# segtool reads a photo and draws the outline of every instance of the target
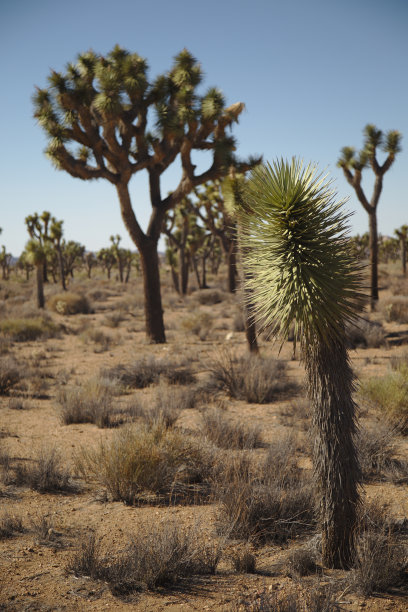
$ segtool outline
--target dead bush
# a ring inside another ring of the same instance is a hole
[[[113,402],[114,396],[117,389],[112,381],[102,378],[95,378],[87,381],[83,387],[61,387],[57,394],[56,400],[60,408],[62,422],[66,425],[77,423],[93,423],[102,428],[114,427],[120,424],[120,410],[114,407]]]
[[[265,588],[251,593],[246,592],[238,598],[231,608],[231,612],[334,612],[342,609],[336,602],[331,588],[326,585],[320,587],[310,588],[303,592],[295,591],[283,592],[270,591]]]
[[[385,339],[386,333],[382,324],[378,322],[373,322],[365,319],[361,319],[356,322],[349,324],[346,329],[346,337],[350,348],[378,348],[385,345],[386,340]]]
[[[115,311],[105,316],[104,320],[103,321],[104,325],[113,328],[117,328],[121,325],[119,324],[127,319],[124,312],[120,310],[115,310]]]
[[[384,302],[383,307],[384,312],[387,321],[392,322],[394,321],[403,324],[408,323],[408,296],[403,295],[399,295],[389,299]]]
[[[0,520],[0,540],[7,539],[13,537],[17,533],[23,533],[25,530],[23,526],[22,519],[14,515],[10,515],[8,512],[4,512]]]
[[[401,369],[391,372],[383,377],[377,377],[361,381],[359,392],[361,397],[371,403],[388,418],[390,422],[404,434],[408,434],[408,370]]]
[[[10,462],[7,471],[7,484],[13,484],[17,486],[26,486],[41,493],[62,493],[75,492],[77,489],[72,482],[69,472],[63,465],[61,457],[55,448],[44,448],[39,451],[39,458],[24,462]]]
[[[108,351],[114,343],[112,336],[105,334],[102,330],[98,329],[87,329],[81,333],[81,338],[85,344],[94,344],[94,353],[100,353]]]
[[[397,431],[384,424],[377,423],[373,429],[361,429],[358,437],[357,444],[363,476],[366,481],[379,480],[389,480],[393,482],[400,482],[408,479],[408,462],[397,458],[396,437]]]
[[[42,340],[59,336],[61,332],[61,327],[57,325],[48,317],[44,315],[30,318],[8,318],[0,321],[0,333],[16,342],[23,342],[32,341],[40,339]]]
[[[198,301],[202,305],[214,305],[222,302],[225,298],[225,294],[217,289],[204,289],[194,292],[194,299]]]
[[[196,575],[214,574],[221,555],[221,546],[207,543],[196,528],[182,529],[177,522],[168,522],[149,526],[144,532],[140,531],[132,538],[126,549],[116,554],[111,552],[105,556],[101,554],[101,542],[93,536],[81,542],[80,549],[71,559],[67,569],[77,575],[90,576],[95,579],[101,579],[107,582],[113,594],[121,596],[144,589],[155,589],[176,584],[181,580]]]
[[[144,388],[153,384],[157,384],[161,379],[172,385],[190,385],[196,382],[196,378],[192,371],[188,366],[165,360],[157,360],[153,357],[148,358],[143,358],[137,361],[132,365],[119,365],[107,370],[103,370],[103,375],[109,378],[113,378],[118,380],[126,387],[138,389]]]
[[[220,409],[216,409],[202,411],[202,416],[204,427],[204,432],[208,439],[218,447],[226,449],[250,449],[259,447],[262,443],[261,436],[261,430],[259,426],[251,426],[247,427],[242,424],[230,422]]]
[[[392,533],[378,533],[378,531],[367,530],[360,535],[356,551],[355,568],[352,572],[352,586],[360,593],[365,596],[369,596],[376,592],[386,592],[392,588],[398,587],[407,584],[408,554],[407,545]]]
[[[128,426],[119,431],[110,441],[102,441],[97,449],[93,451],[84,449],[78,461],[78,468],[85,476],[90,473],[105,486],[113,500],[120,500],[131,505],[143,498],[143,494],[151,494],[173,499],[186,498],[192,493],[200,495],[200,490],[211,472],[212,458],[210,452],[197,442],[181,432],[171,428],[167,428],[161,420],[149,426]]]
[[[0,356],[0,395],[8,395],[12,388],[18,384],[21,379],[23,375],[22,369],[12,357],[4,356]]]
[[[182,327],[185,331],[190,332],[197,336],[202,342],[207,339],[214,325],[214,321],[212,316],[208,313],[204,312],[199,312],[183,319],[181,323]]]
[[[235,571],[238,573],[250,573],[252,574],[256,572],[256,558],[252,551],[246,546],[243,550],[237,550],[230,554],[230,559]]]
[[[234,459],[215,475],[215,484],[216,496],[221,505],[218,520],[220,532],[228,533],[231,537],[259,542],[273,541],[280,543],[307,531],[315,526],[313,493],[310,480],[306,478],[301,479],[301,474],[275,478],[276,466],[271,469],[272,460],[259,464],[247,458],[240,461]],[[284,466],[285,474],[291,474],[291,467]]]
[[[208,365],[212,384],[216,388],[225,390],[231,398],[246,400],[249,403],[270,403],[283,394],[294,391],[298,387],[293,383],[288,382],[285,378],[286,367],[284,362],[271,358],[250,355],[234,358],[229,352],[224,351]]]
[[[49,309],[59,314],[64,315],[84,314],[88,314],[91,312],[91,308],[87,298],[83,295],[68,291],[52,295],[47,301],[47,305]]]
[[[301,577],[317,573],[318,569],[315,551],[309,547],[305,546],[303,547],[296,548],[290,552],[287,563],[288,574],[294,578]]]

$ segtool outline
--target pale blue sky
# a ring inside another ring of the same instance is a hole
[[[229,104],[238,101],[246,102],[246,110],[234,132],[239,142],[238,155],[263,154],[265,160],[296,155],[330,170],[340,197],[350,196],[348,208],[357,212],[352,219],[352,231],[362,233],[368,229],[367,216],[336,165],[341,146],[348,145],[362,147],[362,128],[370,121],[383,130],[398,129],[404,136],[402,152],[385,178],[378,214],[380,232],[387,234],[408,221],[408,199],[406,193],[406,179],[408,172],[408,2],[404,0],[263,0],[171,0],[110,0],[3,0],[0,4],[0,65],[2,84],[0,123],[1,142],[0,225],[3,229],[0,243],[17,256],[27,240],[24,218],[29,214],[48,210],[59,219],[64,219],[65,237],[85,244],[88,249],[96,250],[109,244],[109,235],[119,233],[123,238],[123,246],[134,248],[121,221],[115,189],[105,181],[85,182],[55,170],[43,154],[46,139],[32,117],[31,97],[35,85],[44,87],[51,67],[59,71],[79,53],[91,48],[100,53],[108,53],[116,43],[147,58],[152,78],[170,68],[174,56],[185,46],[200,60],[205,75],[203,90],[215,85],[223,91]],[[132,179],[131,190],[136,214],[145,228],[150,208],[145,175]],[[170,174],[163,190],[174,188],[179,179],[176,171]],[[370,196],[370,181],[364,181]]]

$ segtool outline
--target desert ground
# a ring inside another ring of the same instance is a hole
[[[163,269],[163,296],[167,344],[148,345],[144,331],[142,278],[133,276],[126,285],[106,278],[98,269],[90,280],[79,271],[70,282],[69,292],[86,297],[90,312],[69,314],[51,298],[62,291],[52,283],[45,285],[47,303],[39,330],[24,338],[24,321],[37,319],[34,280],[15,279],[0,282],[0,353],[2,381],[0,400],[0,547],[0,610],[99,610],[360,610],[401,612],[408,609],[407,547],[408,537],[408,437],[400,422],[363,385],[371,380],[381,381],[408,361],[408,316],[389,316],[395,294],[408,312],[408,281],[400,276],[397,265],[382,265],[380,298],[376,313],[363,312],[364,329],[351,340],[350,357],[357,379],[356,387],[364,481],[359,555],[354,570],[326,570],[319,562],[319,539],[313,511],[310,417],[299,350],[289,340],[281,349],[262,333],[259,338],[260,357],[248,355],[239,295],[226,293],[225,271],[207,280],[211,288],[197,291],[191,278],[191,293],[182,299],[172,288],[170,274]],[[267,509],[251,522],[249,500],[256,496]],[[244,381],[235,388],[227,376],[232,371]],[[137,458],[128,457],[134,443],[142,448]],[[280,514],[284,499],[291,506]],[[163,576],[154,573],[161,562]],[[393,575],[388,582],[382,580],[387,572]],[[11,382],[3,381],[9,369]]]

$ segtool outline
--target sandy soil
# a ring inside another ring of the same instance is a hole
[[[106,583],[70,573],[66,567],[82,536],[93,532],[100,536],[105,550],[113,553],[124,547],[132,534],[149,524],[172,518],[182,524],[199,524],[214,541],[217,504],[131,507],[108,499],[104,490],[97,482],[85,481],[75,474],[75,458],[82,449],[95,447],[101,439],[109,439],[118,429],[100,429],[94,424],[63,425],[56,397],[63,385],[83,384],[102,370],[120,364],[130,364],[142,356],[172,359],[186,359],[200,378],[204,377],[208,360],[226,346],[235,354],[246,353],[244,333],[233,331],[233,318],[238,309],[235,297],[223,293],[223,301],[211,306],[199,305],[193,294],[181,301],[170,288],[165,289],[165,317],[169,344],[153,347],[145,342],[140,279],[125,286],[100,280],[82,281],[79,286],[88,292],[99,287],[109,293],[104,300],[94,300],[94,314],[67,316],[50,313],[54,320],[64,325],[65,332],[58,338],[11,344],[1,358],[13,355],[24,371],[23,381],[7,396],[0,396],[0,448],[14,460],[29,461],[36,458],[43,448],[55,447],[80,488],[78,492],[61,495],[35,492],[26,487],[0,485],[2,512],[21,518],[25,531],[0,541],[0,610],[147,610],[229,610],[241,594],[266,591],[286,592],[291,589],[307,592],[316,581],[316,576],[294,579],[275,569],[297,542],[281,545],[265,545],[256,549],[257,574],[237,574],[226,557],[222,560],[215,575],[186,580],[172,589],[138,593],[124,598],[113,596]],[[300,385],[297,396],[262,405],[224,398],[224,405],[232,420],[260,426],[265,444],[295,429],[300,440],[307,439],[307,426],[302,429],[288,409],[305,396]],[[407,593],[400,590],[374,597],[358,597],[349,586],[338,591],[337,600],[342,610],[408,611]],[[402,345],[350,351],[353,367],[360,378],[384,375],[388,370],[391,356],[405,353],[406,347]],[[366,498],[388,502],[391,515],[399,520],[408,517],[407,485],[377,482],[364,487]],[[208,312],[212,318],[212,326],[206,338],[201,340],[181,323],[199,312]],[[288,342],[278,357],[287,363],[288,378],[302,384],[304,373],[302,363],[292,357],[292,346]],[[176,425],[185,429],[201,430],[199,410],[183,410]],[[130,392],[116,400],[123,405],[134,397],[147,406],[152,402],[154,387]],[[348,577],[345,572],[324,570],[320,577],[320,585],[339,584]],[[31,287],[16,283],[2,316],[10,316],[10,300],[15,300],[15,317],[21,305],[15,296]],[[89,330],[101,331],[111,339],[104,348],[89,338]],[[123,311],[123,319],[115,329],[107,325],[107,314]],[[277,349],[270,342],[260,340],[262,354],[278,356]],[[362,416],[364,422],[375,425],[377,416],[363,405]],[[398,437],[397,444],[401,457],[408,456],[407,438]],[[408,326],[384,323],[387,332],[408,332]],[[43,537],[39,537],[41,520],[46,522],[48,529]],[[15,409],[16,398],[24,401],[23,409]]]

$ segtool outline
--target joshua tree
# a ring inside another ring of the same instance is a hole
[[[405,277],[406,275],[406,257],[407,249],[408,229],[408,225],[402,225],[399,229],[395,230],[395,234],[396,234],[399,240],[401,249],[401,254],[402,272]]]
[[[63,220],[58,221],[52,216],[49,234],[49,238],[53,245],[56,251],[60,270],[61,284],[63,290],[66,291],[66,286],[64,264],[62,250],[61,246],[63,234],[63,228],[62,230]]]
[[[115,45],[113,50],[105,57],[90,51],[78,56],[77,64],[69,64],[65,74],[53,71],[49,78],[50,88],[37,90],[34,96],[35,116],[50,138],[47,153],[57,168],[65,170],[74,177],[86,180],[105,178],[116,188],[123,221],[140,254],[144,282],[146,333],[151,342],[165,343],[165,336],[160,288],[159,262],[157,247],[165,213],[183,199],[189,192],[202,183],[222,176],[231,161],[235,147],[234,139],[226,132],[238,118],[244,107],[243,103],[236,103],[226,108],[223,96],[218,89],[211,88],[203,97],[196,91],[202,79],[201,67],[186,49],[177,55],[170,71],[152,82],[148,80],[146,60]],[[152,211],[147,230],[143,231],[135,215],[129,192],[129,183],[133,175],[144,169],[148,174]],[[161,176],[178,157],[181,163],[181,178],[177,187],[164,198],[161,192]],[[192,159],[193,150],[206,151],[212,156],[208,169],[198,174]],[[156,117],[154,125],[148,115],[149,109],[154,109]],[[76,143],[81,146],[75,153],[71,146]],[[253,162],[242,164],[247,169]]]
[[[25,248],[28,259],[36,268],[37,292],[37,304],[39,308],[44,308],[44,293],[43,284],[46,278],[46,271],[47,249],[49,245],[49,236],[48,232],[51,214],[45,210],[40,217],[37,213],[27,216],[25,220],[30,239]]]
[[[240,204],[240,242],[245,253],[246,267],[251,273],[246,282],[253,293],[251,299],[257,314],[282,342],[287,339],[290,326],[295,323],[295,337],[300,343],[307,374],[308,390],[313,410],[314,448],[314,469],[317,486],[322,534],[322,553],[325,566],[348,568],[351,564],[359,501],[360,469],[354,442],[356,427],[355,405],[352,397],[354,376],[348,358],[344,330],[347,323],[354,320],[363,300],[361,292],[360,266],[350,252],[348,236],[348,215],[343,212],[328,181],[311,166],[303,168],[302,163],[293,159],[291,164],[282,160],[253,170]]]
[[[365,138],[363,148],[357,155],[354,147],[343,147],[337,165],[343,169],[344,176],[348,182],[355,190],[357,197],[369,216],[369,234],[370,264],[371,308],[375,310],[375,305],[378,300],[378,240],[377,217],[377,208],[382,190],[384,174],[389,170],[395,159],[396,154],[401,151],[401,134],[395,130],[389,131],[385,135],[372,124],[368,124],[364,129]],[[362,172],[367,166],[371,167],[375,175],[375,181],[371,201],[367,199],[361,184],[362,178]],[[377,159],[377,151],[380,148],[388,155],[381,166]]]
[[[12,263],[12,254],[7,252],[6,249],[5,245],[2,245],[0,253],[0,265],[2,269],[2,278],[3,280],[7,280],[9,279],[11,263]]]

